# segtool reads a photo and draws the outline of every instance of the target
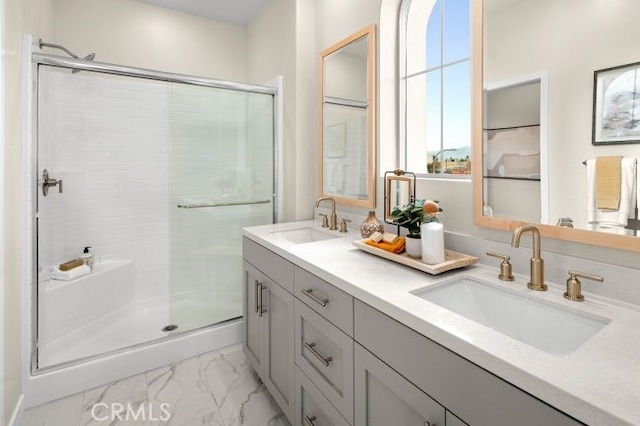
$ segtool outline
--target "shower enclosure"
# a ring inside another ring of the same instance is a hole
[[[34,232],[33,347],[32,369],[35,374],[140,345],[231,321],[242,316],[241,227],[273,222],[275,214],[274,174],[275,88],[230,83],[44,55],[35,53],[35,131],[33,215]],[[79,258],[87,246],[93,255],[93,271],[82,276],[79,269],[60,272],[60,264]]]

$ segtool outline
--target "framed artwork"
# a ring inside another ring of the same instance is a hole
[[[346,153],[346,123],[338,123],[326,127],[325,144],[326,142],[325,155],[329,158],[336,158],[345,157]]]
[[[620,144],[640,143],[640,62],[596,71],[594,75],[593,118],[592,145]]]

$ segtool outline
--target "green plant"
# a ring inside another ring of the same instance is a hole
[[[411,203],[400,207],[395,207],[391,214],[394,219],[395,224],[405,228],[408,230],[409,236],[416,237],[420,235],[420,226],[424,217],[423,205],[425,200],[421,199],[419,200],[415,200]]]

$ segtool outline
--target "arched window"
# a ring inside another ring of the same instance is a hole
[[[448,177],[455,175],[470,176],[471,122],[470,0],[403,0],[400,18],[400,153],[406,170],[421,174],[444,174]]]

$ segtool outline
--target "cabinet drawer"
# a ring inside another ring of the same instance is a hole
[[[352,339],[296,298],[295,303],[295,362],[314,384],[349,423],[353,422],[353,343]]]
[[[288,261],[262,246],[243,236],[243,256],[244,260],[250,263],[284,288],[292,294],[293,290],[294,265]]]
[[[295,296],[311,308],[350,336],[353,336],[353,300],[352,296],[301,268],[295,267],[294,273],[295,291]]]
[[[355,340],[423,391],[436,400],[466,423],[475,426],[516,425],[522,426],[531,425],[575,426],[581,424],[570,417],[505,381],[360,301],[355,301],[354,306],[354,332]]]
[[[314,426],[349,426],[349,424],[338,412],[297,366],[295,369],[295,394],[296,398],[295,409],[293,420],[293,425]]]

